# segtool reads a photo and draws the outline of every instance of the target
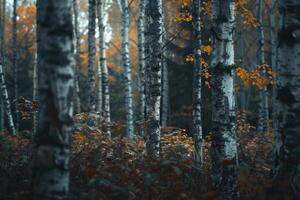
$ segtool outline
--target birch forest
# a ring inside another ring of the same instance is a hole
[[[0,0],[0,200],[212,200],[300,200],[300,0]]]

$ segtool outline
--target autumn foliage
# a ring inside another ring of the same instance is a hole
[[[71,172],[71,199],[190,199],[218,199],[218,192],[210,186],[208,150],[210,146],[210,134],[204,140],[205,164],[202,169],[193,159],[193,144],[192,139],[185,130],[171,127],[162,129],[162,135],[161,145],[162,153],[160,159],[155,159],[147,156],[145,152],[145,141],[139,137],[132,141],[125,138],[119,133],[111,139],[102,132],[100,127],[88,125],[89,121],[97,119],[93,117],[89,119],[89,115],[84,113],[76,116],[75,121],[75,128],[72,138],[73,142],[70,168]],[[269,133],[264,133],[260,135],[255,134],[255,128],[246,122],[242,114],[238,114],[237,126],[240,157],[240,189],[243,199],[252,199],[259,196],[262,200],[266,195],[265,187],[269,186],[268,174],[271,166],[270,155],[273,142]],[[28,199],[30,192],[32,151],[32,133],[24,131],[17,136],[12,136],[6,132],[0,132],[0,155],[1,163],[0,178],[2,185],[0,189],[0,197],[7,199]],[[118,130],[117,126],[112,129]]]

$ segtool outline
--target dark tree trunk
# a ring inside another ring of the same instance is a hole
[[[68,199],[69,183],[70,138],[72,133],[74,78],[74,72],[73,70],[74,60],[72,40],[73,29],[72,24],[72,0],[59,1],[55,0],[37,0],[37,14],[38,68],[39,72],[38,76],[39,84],[39,119],[38,130],[34,140],[33,188],[33,199],[46,199],[57,200]]]
[[[146,106],[147,114],[146,118],[147,122],[147,131],[146,135],[147,139],[147,153],[153,156],[158,157],[160,153],[160,121],[161,87],[162,54],[162,0],[153,0],[147,1],[146,8],[145,36],[146,42],[145,54],[146,54],[146,92]]]

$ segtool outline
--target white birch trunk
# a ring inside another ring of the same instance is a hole
[[[106,55],[106,29],[107,23],[105,20],[108,11],[109,5],[109,1],[102,0],[98,0],[98,14],[99,32],[100,36],[99,45],[99,51],[100,67],[102,72],[102,76],[100,78],[99,76],[101,83],[102,81],[103,95],[103,110],[102,112],[104,120],[104,128],[106,133],[110,136],[111,134],[111,130],[110,126],[111,126],[110,105],[110,95],[109,86],[108,75],[109,77],[108,71]]]
[[[138,29],[138,34],[139,64],[139,99],[139,119],[141,122],[140,134],[143,138],[145,135],[145,131],[144,124],[146,120],[146,103],[145,76],[145,70],[146,65],[145,60],[145,1],[147,0],[140,0],[139,8]]]
[[[97,90],[98,88],[97,95],[97,111],[102,117],[103,111],[103,93],[102,76],[103,78],[102,71],[102,64],[103,64],[101,60],[103,57],[103,48],[104,37],[105,37],[102,31],[103,22],[101,22],[103,17],[103,11],[102,4],[103,4],[102,0],[96,0],[97,8],[98,27],[99,37],[98,45],[99,51],[98,57],[99,55],[98,66],[98,72],[97,70],[98,81]]]
[[[12,62],[14,78],[14,89],[15,107],[15,117],[16,115],[15,121],[16,131],[18,131],[19,127],[19,116],[18,101],[19,97],[18,81],[18,74],[19,74],[17,53],[17,0],[13,0],[13,11],[12,30]]]
[[[214,56],[212,64],[212,107],[213,111],[212,126],[212,143],[211,147],[212,165],[212,178],[214,186],[215,187],[220,190],[223,199],[230,200],[238,199],[237,168],[237,156],[236,129],[235,97],[234,90],[235,63],[234,62],[234,43],[233,38],[235,22],[234,9],[234,0],[213,0],[213,28]]]
[[[6,114],[8,123],[10,130],[10,132],[14,135],[16,134],[16,130],[14,125],[13,118],[11,110],[11,106],[9,100],[9,99],[5,82],[5,80],[3,68],[2,61],[0,63],[0,80],[1,98],[3,102],[4,106],[4,107]]]
[[[167,57],[167,53],[168,49],[166,48],[167,38],[167,33],[165,21],[164,12],[162,8],[162,34],[164,47],[162,51],[163,51],[162,56],[162,82],[161,101],[161,126],[163,127],[167,127],[168,123],[169,105],[169,85],[168,74]]]
[[[258,116],[258,121],[257,128],[258,132],[265,132],[269,130],[269,121],[268,100],[268,91],[266,86],[263,87],[263,88],[259,90],[259,95]],[[260,65],[264,65],[265,63],[264,41],[264,35],[263,18],[262,20],[263,15],[264,1],[262,0],[257,0],[257,18],[260,24],[257,31],[258,36],[257,41],[258,50],[257,53],[257,64]],[[263,70],[263,74],[267,73],[265,72],[267,71]]]
[[[159,157],[160,151],[160,117],[161,95],[161,81],[162,59],[162,0],[150,0],[152,1],[147,1],[146,6],[145,36],[146,48],[145,47],[146,63],[146,104],[147,114],[146,118],[147,122],[147,133],[146,135],[147,139],[146,141],[147,153],[155,157]]]
[[[278,89],[277,94],[278,116],[279,126],[278,130],[281,136],[281,142],[275,144],[277,149],[275,158],[277,163],[275,169],[273,169],[274,179],[279,185],[283,181],[287,181],[291,187],[294,195],[294,199],[300,199],[300,120],[300,51],[300,17],[299,13],[300,7],[300,0],[281,0],[279,6],[279,10],[281,13],[281,29],[278,35]]]
[[[201,83],[202,77],[201,54],[201,0],[194,0],[193,3],[193,17],[194,39],[194,57],[193,80],[193,131],[193,135],[195,150],[195,158],[201,165],[203,162],[202,132],[201,105],[201,87],[202,89]]]
[[[80,113],[81,111],[80,92],[79,84],[80,76],[80,70],[79,70],[81,62],[80,54],[81,46],[80,38],[78,14],[78,7],[77,0],[73,0],[73,4],[74,20],[74,25],[75,43],[75,62],[76,60],[75,69],[75,86],[76,92],[74,96],[75,96],[75,103],[74,110],[75,108],[75,113]]]
[[[74,60],[72,40],[73,31],[72,22],[72,0],[59,1],[55,0],[37,0],[37,26],[39,85],[39,98],[40,102],[39,123],[38,130],[34,140],[33,187],[32,199],[58,199],[56,200],[68,199],[69,185],[70,139],[72,130],[74,86],[74,73],[73,68],[75,63]]]
[[[132,90],[132,85],[131,68],[129,56],[129,13],[128,0],[121,0],[122,9],[122,20],[123,24],[122,31],[122,56],[124,68],[125,89],[126,114],[126,136],[131,139],[133,139],[135,135],[134,135],[133,114]]]

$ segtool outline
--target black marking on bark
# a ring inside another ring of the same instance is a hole
[[[278,90],[277,95],[277,99],[283,103],[287,105],[288,105],[292,104],[296,102],[295,96],[292,93],[289,87],[287,86],[284,87]]]
[[[58,109],[56,108],[55,103],[54,97],[50,91],[48,94],[47,102],[48,104],[48,110],[49,118],[53,124],[53,126],[57,128],[57,129],[62,135],[62,125],[61,123],[58,115],[59,115]]]
[[[214,67],[212,69],[212,73],[215,75],[232,74],[236,68],[236,65],[225,65],[221,63],[219,63]]]

